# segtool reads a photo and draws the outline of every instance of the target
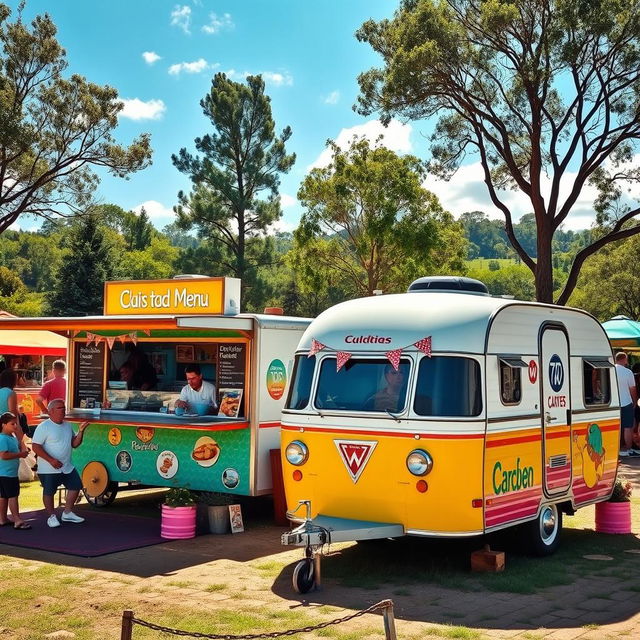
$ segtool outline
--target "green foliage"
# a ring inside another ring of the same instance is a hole
[[[103,306],[103,292],[104,282],[114,278],[114,245],[99,223],[98,216],[94,211],[78,218],[70,230],[68,249],[62,260],[62,265],[57,275],[55,286],[49,296],[49,308],[52,316],[76,316],[101,314]]]
[[[402,0],[392,20],[366,21],[356,34],[359,40],[369,43],[382,60],[382,66],[359,75],[360,95],[357,108],[361,114],[379,113],[384,123],[397,116],[417,120],[438,116],[432,139],[431,171],[448,178],[466,158],[477,157],[493,205],[502,213],[509,242],[535,277],[537,299],[552,303],[554,296],[553,250],[555,233],[577,204],[586,186],[595,186],[598,194],[594,205],[603,234],[580,248],[566,266],[569,272],[555,301],[565,305],[575,285],[585,259],[604,245],[640,232],[640,228],[624,225],[640,213],[640,208],[630,202],[625,185],[640,179],[640,169],[633,160],[640,142],[640,112],[637,107],[640,90],[640,13],[616,0],[585,2],[522,0]],[[531,216],[517,235],[507,192],[517,190],[530,201]]]
[[[462,268],[465,245],[460,228],[442,208],[435,196],[423,188],[424,170],[421,162],[413,156],[399,156],[383,146],[371,146],[367,139],[353,139],[348,149],[344,151],[331,141],[327,144],[332,152],[332,162],[324,168],[313,168],[303,182],[297,196],[306,210],[294,235],[295,245],[291,261],[296,263],[302,285],[309,291],[318,290],[323,281],[336,284],[351,296],[372,295],[377,288],[391,293],[403,290],[416,275],[425,275],[437,268],[440,273]],[[442,235],[445,230],[451,234],[445,239]]]
[[[196,504],[196,498],[192,492],[186,488],[176,487],[172,487],[167,491],[164,502],[167,506],[174,507],[178,507],[191,506]]]
[[[246,84],[236,83],[219,72],[214,78],[211,91],[201,102],[202,109],[213,125],[213,132],[195,140],[196,149],[201,155],[193,155],[184,148],[171,158],[177,169],[189,176],[194,185],[191,194],[178,193],[180,203],[176,210],[180,226],[185,229],[195,228],[207,241],[203,253],[196,249],[184,259],[189,263],[196,258],[205,260],[204,266],[216,275],[226,275],[241,278],[243,286],[243,306],[254,306],[250,290],[263,290],[266,284],[260,277],[260,268],[273,261],[273,246],[264,235],[268,227],[281,217],[278,190],[281,174],[289,171],[295,160],[295,155],[287,155],[285,145],[292,133],[288,126],[277,137],[269,97],[264,94],[264,82],[260,76],[248,76]],[[263,191],[268,197],[259,199]],[[203,272],[201,267],[194,272]]]
[[[15,22],[8,21],[11,13],[6,4],[0,4],[0,145],[0,234],[25,214],[48,219],[57,214],[67,216],[83,211],[89,204],[98,181],[92,167],[104,167],[115,176],[124,177],[149,165],[151,154],[148,135],[143,134],[128,147],[117,144],[112,134],[118,123],[118,114],[123,107],[114,88],[94,84],[77,74],[65,77],[67,64],[64,50],[56,39],[56,28],[47,14],[35,17],[30,26],[22,21],[20,6]]]
[[[517,299],[522,300],[535,300],[535,284],[531,273],[524,265],[510,264],[500,264],[498,270],[493,270],[489,267],[485,268],[470,268],[467,274],[470,277],[478,279],[486,284],[491,295],[502,296],[512,296]]]
[[[633,488],[631,482],[621,477],[617,477],[612,494],[609,499],[609,502],[630,502]]]

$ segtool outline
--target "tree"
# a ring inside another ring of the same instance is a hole
[[[15,22],[8,21],[11,12],[5,4],[0,4],[0,234],[25,214],[45,218],[60,215],[72,215],[85,210],[99,179],[92,168],[103,167],[115,176],[124,177],[149,165],[151,154],[148,135],[143,134],[127,148],[116,143],[111,133],[116,128],[118,114],[123,108],[115,89],[90,83],[80,75],[63,76],[67,66],[64,51],[56,39],[56,28],[47,14],[35,17],[30,28],[22,22],[21,9]]]
[[[99,217],[94,211],[77,218],[70,231],[68,249],[62,260],[62,264],[57,276],[54,287],[49,296],[49,305],[51,316],[80,316],[101,314],[103,307],[103,296],[104,282],[113,279],[117,262],[112,256],[112,247],[99,223]]]
[[[320,267],[328,272],[331,281],[345,283],[354,295],[367,296],[379,289],[389,292],[402,290],[418,275],[424,275],[434,270],[433,251],[456,245],[452,240],[441,244],[440,228],[457,227],[451,215],[444,211],[435,196],[421,186],[425,176],[422,163],[414,156],[399,156],[383,146],[371,147],[367,139],[354,139],[344,152],[333,142],[327,143],[332,152],[332,162],[324,168],[314,168],[304,180],[297,197],[307,209],[295,234],[299,263],[307,265],[312,278]],[[439,272],[447,271],[447,260],[441,260],[438,265]],[[460,259],[455,268],[462,268]],[[458,236],[463,235],[458,227]]]
[[[243,301],[247,289],[261,286],[257,273],[259,266],[270,263],[273,253],[265,250],[264,237],[269,226],[281,217],[278,190],[280,181],[279,174],[288,172],[295,161],[295,154],[287,155],[285,145],[291,135],[291,129],[287,126],[277,138],[269,97],[264,94],[265,83],[260,76],[247,76],[247,85],[229,80],[223,72],[214,76],[211,91],[200,103],[204,113],[211,121],[215,131],[195,140],[196,149],[203,155],[193,155],[184,148],[171,158],[177,169],[189,176],[194,186],[190,194],[178,193],[180,203],[176,208],[180,224],[185,228],[196,226],[200,234],[216,245],[216,252],[211,254],[216,274],[239,277],[243,282]],[[266,192],[267,199],[258,199],[262,192]]]
[[[383,58],[383,66],[360,74],[359,112],[369,114],[379,110],[384,123],[396,115],[412,119],[439,117],[432,139],[433,171],[449,178],[470,153],[479,159],[491,202],[504,214],[506,234],[521,260],[534,274],[538,301],[553,302],[552,238],[566,220],[587,184],[596,186],[599,194],[594,205],[604,232],[575,254],[566,283],[555,301],[566,304],[586,258],[607,244],[639,233],[640,226],[629,223],[640,214],[640,208],[625,201],[623,184],[640,180],[640,169],[630,163],[640,137],[640,111],[637,107],[640,90],[640,13],[635,5],[613,0],[586,2],[557,0],[403,0],[392,20],[366,21],[357,33],[358,39],[369,43]],[[529,254],[514,232],[513,212],[499,190],[505,188],[520,190],[530,201],[536,227],[536,260]]]

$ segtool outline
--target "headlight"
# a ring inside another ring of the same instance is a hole
[[[309,453],[307,446],[302,442],[297,440],[290,443],[287,447],[285,453],[287,461],[292,465],[299,466],[303,464],[307,461]]]
[[[430,455],[426,451],[419,449],[415,449],[407,456],[406,463],[408,470],[414,475],[419,476],[423,476],[429,473],[432,469],[433,465],[433,461]]]

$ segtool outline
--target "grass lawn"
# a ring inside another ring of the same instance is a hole
[[[131,607],[140,618],[160,625],[202,633],[239,635],[275,631],[309,626],[346,615],[343,606],[357,611],[382,598],[393,598],[398,608],[396,617],[401,619],[402,602],[421,598],[431,588],[443,587],[469,593],[503,592],[513,594],[545,594],[545,590],[556,585],[567,585],[583,579],[613,578],[628,582],[631,592],[637,583],[637,564],[625,550],[640,550],[640,540],[635,536],[614,536],[594,533],[594,507],[588,507],[565,519],[561,547],[553,557],[538,559],[518,554],[518,536],[490,537],[492,548],[507,551],[506,571],[496,574],[472,574],[469,569],[469,552],[482,547],[484,540],[439,542],[413,538],[364,544],[345,543],[333,546],[322,562],[323,580],[327,593],[342,593],[335,606],[300,607],[290,590],[291,564],[301,557],[300,550],[292,549],[243,561],[218,560],[214,562],[203,553],[201,559],[179,571],[162,569],[162,551],[158,552],[156,576],[143,577],[122,567],[122,573],[93,569],[90,563],[61,562],[59,555],[48,563],[1,555],[2,579],[0,583],[0,631],[4,640],[37,640],[59,630],[72,631],[77,640],[99,640],[118,637],[122,611]],[[448,625],[426,622],[409,624],[398,636],[404,640],[441,637],[479,640],[487,636],[481,631],[461,626],[452,605]],[[307,639],[378,640],[384,638],[381,619],[368,617],[343,625],[330,627],[298,637]],[[110,509],[126,510],[157,515],[157,503],[162,500],[162,492],[135,493],[121,496]],[[23,510],[41,508],[41,488],[36,481],[22,486],[21,500]],[[150,640],[174,637],[135,626],[133,640]],[[584,559],[589,554],[606,554],[614,559],[609,562]],[[633,499],[634,523],[640,522],[640,499]],[[442,591],[444,601],[456,592]]]

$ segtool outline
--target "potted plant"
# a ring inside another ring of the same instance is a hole
[[[596,504],[596,531],[605,533],[618,534],[627,534],[631,533],[631,502],[632,486],[630,482],[624,478],[618,477],[615,482],[612,494],[607,501]]]
[[[180,487],[172,487],[167,493],[161,509],[162,513],[161,524],[161,537],[168,539],[185,539],[195,537],[196,531],[196,500],[194,494],[186,488]]]
[[[216,492],[200,491],[196,493],[198,506],[200,512],[198,518],[200,525],[200,529],[211,533],[220,534],[224,534],[230,532],[230,526],[229,505],[233,503],[233,496]]]

